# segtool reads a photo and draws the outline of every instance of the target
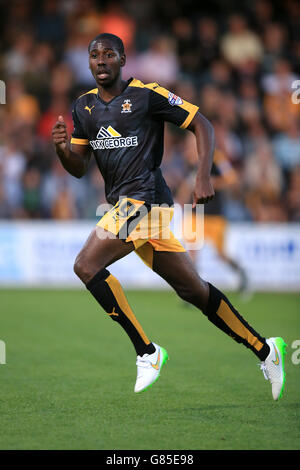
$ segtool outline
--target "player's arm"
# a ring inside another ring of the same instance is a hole
[[[202,114],[197,111],[187,128],[188,129],[193,132],[196,138],[197,151],[198,155],[198,168],[195,185],[193,193],[193,208],[198,203],[202,204],[207,202],[213,198],[215,193],[214,192],[211,176],[211,171],[215,146],[214,131],[213,127],[207,119]]]
[[[197,146],[197,150],[199,158],[199,166],[197,174],[196,183],[193,195],[193,208],[198,203],[204,203],[213,198],[214,192],[210,177],[214,150],[214,131],[212,126],[206,118],[198,111],[198,107],[184,100],[165,89],[158,84],[154,83],[147,86],[151,89],[149,101],[149,111],[154,118],[169,122],[179,126],[183,129],[188,129],[194,133],[196,137]]]
[[[56,151],[57,154],[64,168],[72,175],[80,179],[87,171],[90,158],[90,149],[89,145],[70,144],[65,123],[62,116],[58,116],[58,121],[54,125],[52,131],[52,136]]]

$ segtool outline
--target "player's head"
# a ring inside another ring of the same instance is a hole
[[[123,42],[118,36],[108,33],[102,33],[97,36],[90,42],[88,47],[89,57],[89,65],[93,76],[98,84],[104,87],[111,86],[117,79],[121,77],[121,67],[125,66],[126,59]]]
[[[119,53],[121,55],[123,55],[125,51],[124,50],[124,46],[123,42],[121,38],[113,34],[107,33],[102,33],[98,35],[93,39],[90,41],[88,48],[89,53],[93,47],[99,42],[104,41],[109,41]]]

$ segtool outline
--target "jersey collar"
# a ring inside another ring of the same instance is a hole
[[[108,105],[112,103],[115,99],[122,95],[127,89],[129,85],[133,80],[132,76],[131,78],[127,80],[126,85],[122,91],[120,95],[117,95],[114,97],[109,101],[105,101],[100,97],[99,90],[98,91],[96,96],[104,105]]]

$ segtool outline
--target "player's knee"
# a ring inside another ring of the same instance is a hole
[[[206,303],[206,295],[202,287],[202,286],[191,284],[193,285],[185,285],[179,286],[176,290],[177,293],[181,299],[196,306],[198,308],[202,310],[205,307]]]
[[[82,258],[78,254],[74,263],[73,269],[75,274],[76,274],[82,281],[85,276],[86,266]]]
[[[177,293],[181,299],[187,302],[193,303],[194,297],[195,299],[195,294],[193,290],[188,286],[180,286],[180,287],[176,289]]]
[[[89,261],[84,254],[80,253],[79,254],[76,258],[73,269],[74,269],[75,274],[80,278],[83,283],[87,284],[93,277],[101,268],[102,267],[96,266],[95,266],[91,263]]]

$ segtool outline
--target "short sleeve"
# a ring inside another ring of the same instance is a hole
[[[74,127],[71,139],[71,144],[88,145],[89,145],[89,141],[83,129],[78,116],[76,108],[76,102],[72,110],[72,116]]]
[[[199,109],[200,108],[184,100],[178,96],[157,84],[153,84],[150,90],[149,107],[149,114],[156,119],[161,119],[159,120],[170,122],[184,129],[188,127],[190,123]]]

